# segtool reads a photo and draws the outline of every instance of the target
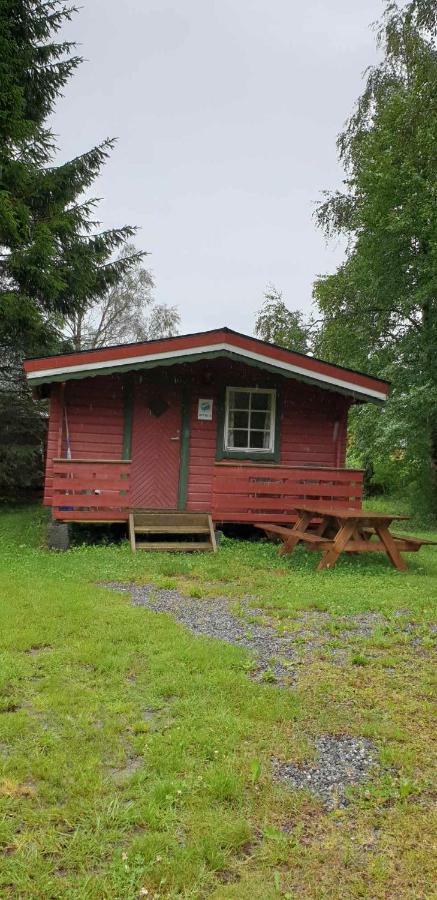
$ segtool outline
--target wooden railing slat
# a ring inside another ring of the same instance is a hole
[[[274,511],[276,510],[285,512],[290,509],[295,509],[294,503],[304,502],[303,497],[299,496],[283,498],[278,497],[274,498],[265,498],[247,497],[242,502],[237,498],[231,497],[225,500],[222,498],[221,508],[225,508],[231,511],[236,511],[240,509],[243,512],[252,510],[257,511],[266,510]],[[340,497],[331,498],[326,492],[320,491],[324,496],[320,498],[326,501],[327,505],[349,506],[351,500],[359,499],[354,495],[344,494]],[[319,495],[316,500],[319,502]]]
[[[252,470],[241,468],[234,470],[229,469],[217,471],[217,467],[214,467],[214,478],[217,483],[227,483],[229,479],[236,480],[246,483],[248,482],[267,481],[273,483],[296,481],[321,481],[343,483],[355,482],[358,483],[363,483],[363,474],[359,471],[353,472],[313,469],[291,469],[287,470],[278,468],[277,470],[256,468]]]
[[[57,457],[53,461],[54,463],[61,464],[66,467],[73,467],[85,465],[90,463],[94,465],[98,464],[117,465],[129,465],[132,460],[118,459],[103,459],[91,458],[70,460],[65,458]]]
[[[58,495],[53,495],[53,505],[59,508],[65,507],[67,509],[71,508],[94,509],[124,509],[129,507],[129,499],[128,495],[124,496],[114,495],[101,495],[97,496],[92,494],[72,495]]]
[[[245,491],[240,483],[235,484],[231,481],[225,490],[222,486],[214,489],[215,497],[227,496],[231,493],[234,498],[257,497],[288,498],[328,496],[337,497],[352,495],[361,496],[361,485],[351,484],[336,485],[329,483],[318,483],[292,482],[288,485],[277,487],[273,485],[254,485],[250,483]]]
[[[93,482],[84,478],[78,479],[58,478],[54,477],[52,485],[53,490],[62,492],[75,490],[75,492],[79,491],[92,490],[96,489]],[[120,479],[99,479],[99,485],[97,489],[107,491],[111,490],[114,491],[127,490],[130,486],[129,479],[118,478]]]

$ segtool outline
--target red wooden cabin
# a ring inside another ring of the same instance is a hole
[[[46,463],[44,503],[52,509],[53,518],[60,521],[125,522],[131,509],[199,511],[209,513],[214,522],[286,522],[293,519],[293,500],[305,498],[338,505],[361,506],[362,471],[344,468],[348,410],[353,403],[385,401],[388,391],[387,382],[222,328],[196,334],[25,361],[27,378],[40,394],[51,397]]]

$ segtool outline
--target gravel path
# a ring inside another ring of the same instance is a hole
[[[183,596],[175,589],[158,589],[152,585],[139,586],[114,583],[105,586],[118,590],[131,592],[133,605],[143,606],[153,611],[167,613],[196,635],[204,635],[246,648],[254,654],[256,669],[253,675],[262,679],[266,672],[279,683],[288,684],[295,680],[296,674],[292,667],[297,656],[293,636],[286,637],[278,636],[271,628],[253,624],[248,625],[231,613],[227,598],[200,599]],[[252,614],[257,611],[247,608],[247,613]]]
[[[323,735],[315,739],[318,756],[316,762],[310,765],[298,766],[292,763],[281,763],[275,759],[273,767],[275,779],[287,782],[293,788],[306,789],[321,798],[329,809],[347,806],[346,788],[359,784],[367,778],[376,763],[376,751],[374,745],[368,740],[356,737]]]
[[[228,600],[224,597],[199,599],[182,595],[175,589],[159,589],[152,585],[141,586],[119,583],[111,583],[104,586],[116,590],[130,593],[134,605],[143,606],[152,611],[167,613],[196,635],[204,635],[246,648],[253,653],[255,665],[254,676],[259,679],[274,680],[283,686],[292,684],[297,678],[292,664],[297,662],[298,654],[294,641],[306,632],[310,646],[315,635],[312,630],[308,632],[307,628],[315,625],[316,614],[305,612],[302,617],[303,631],[292,633],[288,636],[280,636],[271,627],[245,623],[231,612]],[[325,806],[330,809],[347,805],[346,789],[365,780],[376,763],[376,749],[371,742],[362,737],[322,735],[314,740],[318,758],[314,763],[299,766],[291,762],[285,763],[273,759],[273,776],[294,788],[304,788],[322,799]],[[365,633],[378,622],[379,617],[369,614],[360,616],[352,616],[354,632]],[[249,616],[263,611],[251,609],[248,600],[245,610]],[[324,621],[330,618],[327,614],[317,614]]]

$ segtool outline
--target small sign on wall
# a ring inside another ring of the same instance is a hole
[[[198,399],[198,420],[208,421],[212,420],[213,404],[213,399]]]

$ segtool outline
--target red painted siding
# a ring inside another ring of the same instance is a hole
[[[63,389],[61,385],[55,384],[52,389],[49,406],[49,420],[47,437],[45,467],[44,494],[43,503],[47,506],[51,506],[53,491],[53,459],[61,454],[62,427]]]
[[[281,406],[281,445],[280,462],[285,465],[334,467],[344,465],[344,440],[345,414],[349,405],[348,401],[336,395],[321,391],[304,384],[289,382],[281,390],[282,399]]]
[[[201,393],[195,395],[192,400],[190,427],[190,443],[189,466],[187,500],[187,510],[210,511],[211,505],[213,472],[216,455],[217,407],[217,391],[208,387]],[[211,421],[199,421],[197,417],[198,405],[198,400],[200,396],[207,398],[213,397],[213,417]]]
[[[345,396],[228,360],[216,360],[191,365],[183,364],[133,376],[135,385],[132,444],[131,505],[155,508],[174,508],[177,504],[180,442],[175,440],[181,425],[181,387],[191,391],[190,436],[187,505],[188,510],[210,511],[212,502],[212,485],[216,460],[217,404],[226,386],[276,387],[279,393],[280,425],[280,465],[341,468],[345,463],[347,411],[351,401]],[[123,453],[124,408],[124,378],[116,375],[67,382],[65,386],[53,385],[47,447],[45,503],[51,505],[54,458],[67,455],[63,393],[68,419],[72,460],[121,460]],[[214,400],[212,421],[199,421],[197,417],[198,399],[202,397]],[[169,400],[170,408],[157,418],[149,411],[148,404],[151,395]]]
[[[68,422],[71,455],[72,459],[122,459],[124,417],[123,402],[123,382],[118,376],[110,376],[106,378],[102,377],[67,383],[65,387],[64,404]],[[62,456],[67,456],[66,423],[64,412]]]
[[[243,386],[276,387],[279,394],[280,418],[280,464],[297,466],[342,467],[345,463],[347,412],[351,402],[347,397],[310,386],[304,383],[274,376],[237,364],[218,363],[199,367],[199,375],[192,393],[190,451],[187,508],[191,510],[211,510],[212,482],[216,459],[217,403],[226,386]],[[199,397],[213,398],[213,421],[199,421],[197,417],[197,405]]]

